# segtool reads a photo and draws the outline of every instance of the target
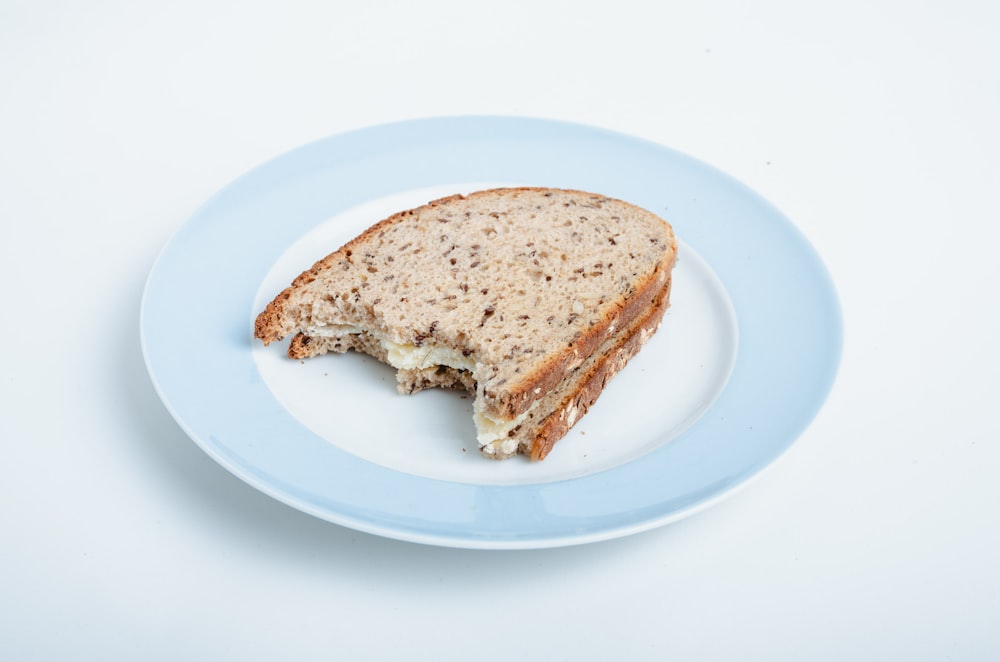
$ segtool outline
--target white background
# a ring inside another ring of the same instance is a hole
[[[994,2],[787,1],[575,2],[68,2],[0,1],[0,601],[0,658],[7,660],[473,660],[985,660],[1000,657],[1000,448],[997,296],[1000,201],[1000,10]],[[539,552],[473,552],[395,542],[337,527],[281,505],[232,477],[195,446],[169,417],[150,385],[139,350],[138,309],[144,279],[166,240],[207,197],[252,167],[301,144],[344,130],[405,118],[474,113],[527,115],[575,121],[638,135],[703,159],[755,188],[794,220],[825,259],[842,297],[846,341],[839,379],[824,409],[790,452],[744,491],[699,515],[658,530],[608,542]]]

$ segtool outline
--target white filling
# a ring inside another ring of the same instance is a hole
[[[497,419],[484,412],[477,406],[473,416],[477,431],[477,440],[480,446],[486,453],[507,455],[512,454],[516,451],[518,444],[517,440],[509,436],[509,432],[523,422],[528,416],[530,409],[513,419]]]
[[[410,344],[399,344],[376,335],[387,353],[387,360],[389,364],[398,369],[422,369],[444,365],[443,366],[464,370],[473,371],[475,367],[475,360],[470,357],[463,356],[461,352],[446,348],[425,343],[420,347]]]
[[[396,369],[424,369],[443,365],[452,368],[474,372],[476,363],[473,357],[464,355],[459,351],[425,342],[419,347],[411,343],[401,344],[389,339],[379,331],[367,330],[352,324],[330,324],[305,328],[305,335],[316,337],[338,337],[348,335],[366,333],[379,340],[387,355],[387,362]],[[488,454],[497,454],[508,455],[516,452],[518,441],[509,436],[509,432],[523,422],[527,417],[530,409],[513,419],[497,419],[481,410],[481,401],[477,397],[474,415],[478,445]]]
[[[348,324],[323,324],[323,325],[307,327],[304,331],[305,335],[315,337],[337,337],[354,334],[361,334],[364,330],[354,325]]]
[[[379,331],[367,330],[351,324],[329,324],[305,328],[305,335],[316,337],[337,337],[365,333],[379,340],[387,355],[387,363],[398,369],[423,369],[442,365],[463,370],[474,371],[476,361],[470,356],[465,356],[460,352],[452,349],[425,343],[418,347],[411,343],[402,344],[391,340]]]

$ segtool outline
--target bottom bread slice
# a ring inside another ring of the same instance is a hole
[[[520,453],[534,460],[544,459],[554,446],[587,412],[597,400],[607,384],[639,351],[658,328],[669,303],[672,279],[668,279],[649,307],[628,326],[609,338],[589,357],[525,413],[512,421],[497,421],[482,411],[482,401],[477,392],[477,383],[471,371],[444,365],[397,369],[398,390],[402,393],[413,393],[431,387],[464,389],[476,397],[474,408],[481,453],[488,458],[505,459]],[[390,363],[385,345],[374,335],[362,331],[334,337],[313,337],[298,333],[291,341],[288,351],[290,358],[305,358],[327,353],[341,353],[351,350],[363,352],[385,363]],[[486,427],[498,427],[502,433],[496,439],[483,432]]]

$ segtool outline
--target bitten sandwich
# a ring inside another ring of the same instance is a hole
[[[540,461],[594,403],[607,384],[657,331],[668,303],[678,243],[669,224],[653,213],[619,200],[581,191],[539,188],[505,188],[443,198],[382,220],[302,273],[256,317],[255,336],[267,344],[289,337],[288,356],[298,359],[356,349],[396,368],[399,392],[411,393],[433,386],[467,389],[473,396],[478,449],[489,458],[503,459],[520,453]]]

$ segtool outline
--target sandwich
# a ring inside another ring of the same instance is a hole
[[[383,219],[302,273],[257,315],[253,334],[266,345],[290,337],[286,354],[296,360],[355,349],[395,367],[399,392],[413,393],[429,387],[460,388],[471,393],[479,451],[488,458],[503,459],[522,454],[540,461],[596,401],[607,384],[657,331],[668,304],[678,243],[669,224],[655,214],[620,200],[582,191],[542,188],[501,188],[443,198]]]

